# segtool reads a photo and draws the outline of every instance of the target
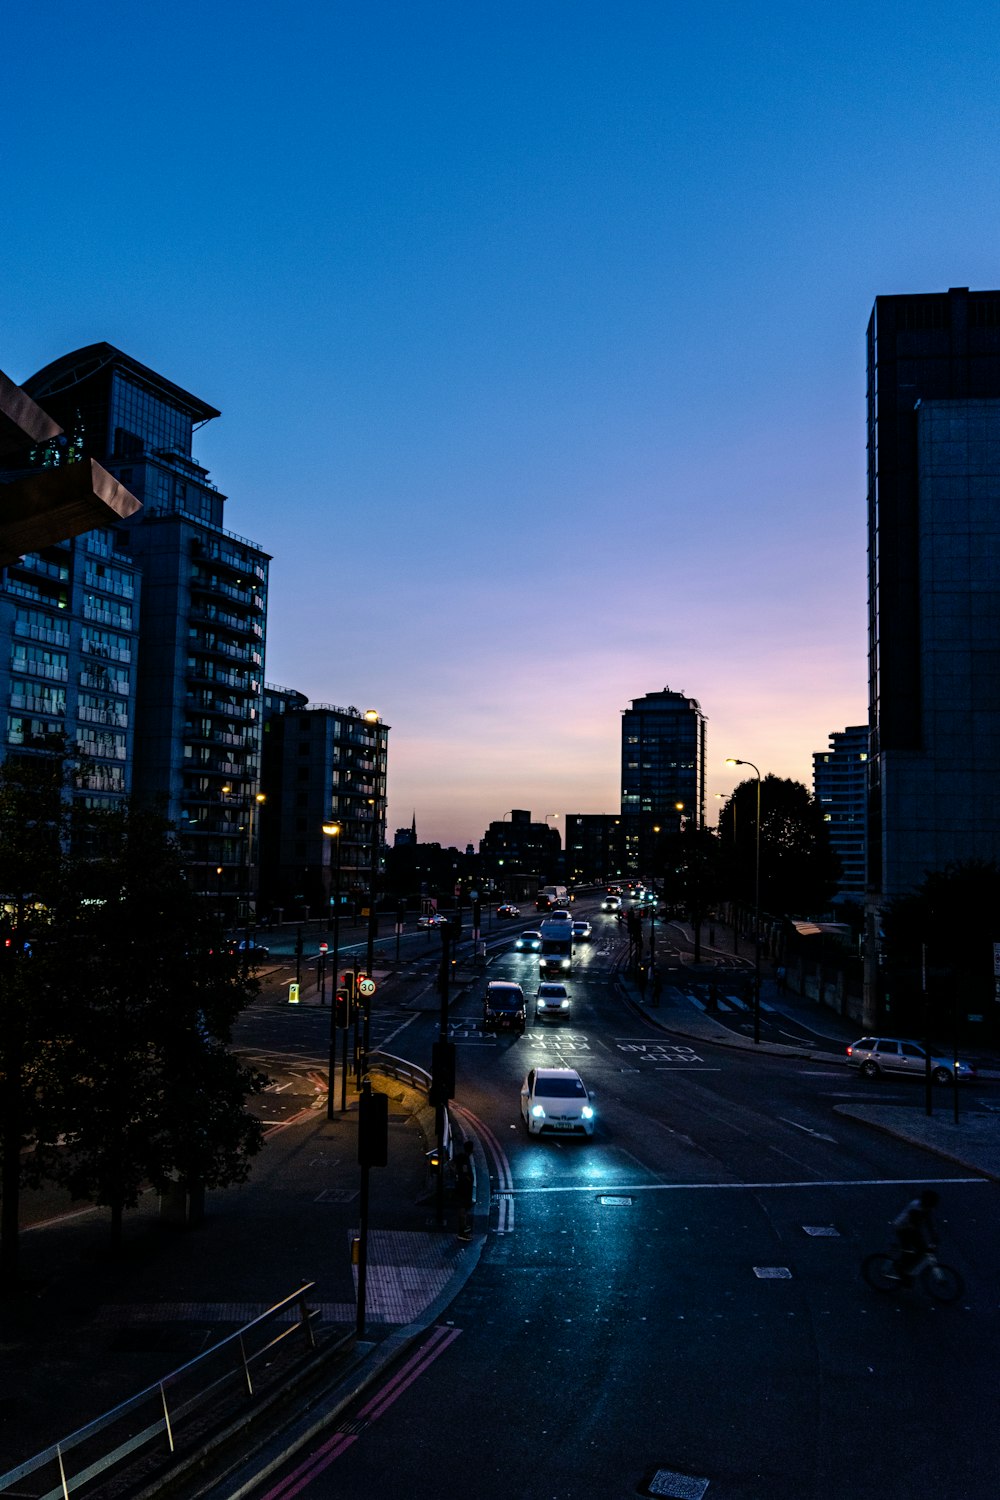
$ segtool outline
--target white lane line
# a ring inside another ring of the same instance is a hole
[[[659,1183],[644,1183],[609,1186],[606,1182],[583,1185],[514,1187],[506,1190],[520,1196],[555,1194],[591,1194],[607,1192],[618,1194],[667,1191],[672,1192],[695,1191],[759,1191],[770,1190],[887,1187],[941,1185],[990,1185],[991,1179],[983,1177],[948,1177],[930,1178],[923,1177],[914,1179],[844,1179],[803,1181]]]
[[[417,1015],[415,1014],[410,1016],[399,1025],[387,1036],[381,1039],[376,1050],[382,1050],[398,1035],[417,1019]]]
[[[835,1138],[824,1134],[798,1122],[791,1120],[786,1117],[776,1117],[781,1121],[816,1138],[834,1144],[838,1144]]]

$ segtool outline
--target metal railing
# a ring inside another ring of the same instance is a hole
[[[313,1325],[320,1312],[307,1306],[306,1297],[316,1284],[310,1281],[230,1336],[111,1411],[0,1477],[0,1494],[23,1493],[23,1482],[32,1476],[55,1479],[55,1486],[36,1492],[36,1500],[63,1500],[98,1480],[127,1459],[133,1459],[159,1441],[162,1455],[174,1457],[178,1452],[181,1424],[204,1412],[210,1403],[218,1403],[228,1388],[250,1400],[258,1394],[254,1381],[254,1367],[292,1334],[303,1332],[308,1352],[317,1348]],[[269,1328],[296,1304],[299,1316],[271,1337]],[[258,1348],[255,1343],[263,1333],[265,1339]]]

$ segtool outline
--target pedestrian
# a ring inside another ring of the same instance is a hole
[[[455,1192],[458,1211],[458,1222],[457,1233],[459,1239],[466,1241],[471,1240],[471,1219],[474,1189],[473,1142],[467,1138],[454,1162]]]

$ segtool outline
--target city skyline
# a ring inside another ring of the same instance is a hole
[[[876,295],[993,285],[996,38],[984,5],[947,17],[928,5],[805,16],[788,4],[750,16],[727,4],[697,15],[655,5],[465,8],[302,4],[279,27],[261,4],[198,10],[183,1],[168,13],[53,6],[60,37],[39,87],[38,38],[29,13],[12,17],[8,103],[7,223],[0,255],[6,299],[0,366],[18,382],[69,350],[105,339],[222,411],[195,435],[195,453],[227,496],[226,527],[272,553],[267,680],[322,702],[374,707],[391,728],[387,829],[416,823],[420,839],[463,847],[514,806],[544,814],[618,810],[620,715],[632,699],[667,688],[699,700],[707,722],[706,816],[742,777],[729,755],[811,786],[812,757],[835,732],[866,719],[865,329]],[[79,110],[79,77],[101,77],[118,109]]]

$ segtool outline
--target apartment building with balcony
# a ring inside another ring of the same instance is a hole
[[[311,702],[295,690],[266,685],[262,790],[266,799],[261,815],[263,904],[287,920],[330,915],[336,901],[347,914],[365,909],[384,862],[389,727],[376,711]]]
[[[122,550],[114,528],[102,528],[13,561],[0,578],[0,694],[5,710],[0,726],[0,755],[24,753],[62,743],[79,766],[75,792],[90,808],[110,807],[130,791],[136,715],[136,672],[141,575],[133,559]]]
[[[868,725],[860,725],[829,733],[829,749],[813,754],[813,794],[823,810],[831,845],[841,861],[841,878],[833,900],[834,906],[848,900],[862,906],[865,895],[865,838],[869,736]]]
[[[178,829],[193,884],[235,920],[249,919],[256,888],[257,832],[269,556],[257,544],[224,528],[225,499],[193,456],[193,433],[219,411],[110,344],[100,342],[63,356],[24,382],[23,387],[65,430],[75,457],[96,459],[143,504],[135,515],[8,569],[1,608],[10,640],[0,682],[8,702],[7,737],[63,720],[74,748],[95,766],[96,787],[112,795],[131,791],[158,804]],[[23,659],[68,675],[64,684],[25,670],[20,677],[33,683],[30,710],[12,690],[16,642],[54,652]],[[25,461],[45,463],[44,452]]]

